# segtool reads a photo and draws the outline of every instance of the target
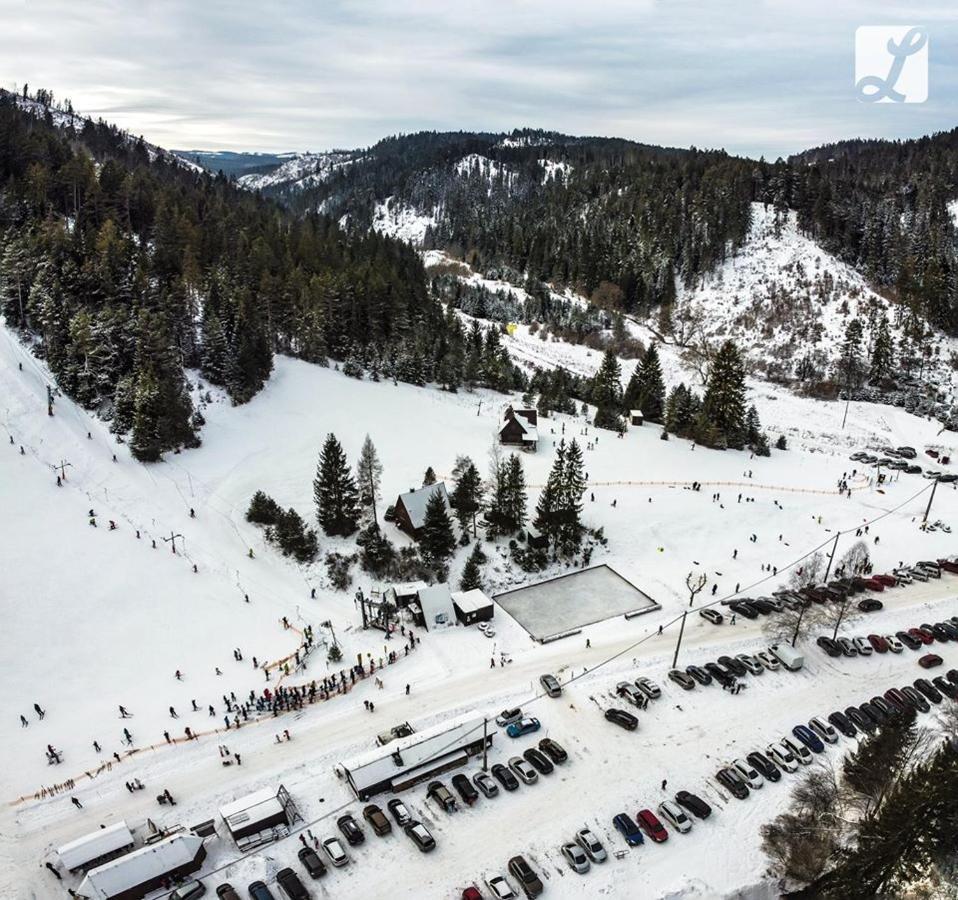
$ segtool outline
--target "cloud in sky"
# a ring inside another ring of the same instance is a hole
[[[404,4],[380,0],[280,0],[270,3],[168,0],[0,0],[0,84],[49,88],[85,114],[104,118],[165,147],[279,151],[368,145],[388,134],[426,129],[508,130],[529,125],[579,134],[613,135],[665,145],[723,147],[731,152],[773,157],[844,137],[908,137],[958,125],[958,13],[952,2],[876,3],[872,0],[503,0],[411,0]],[[862,24],[921,24],[929,28],[931,68],[929,102],[911,105],[860,103],[853,89],[854,31]]]

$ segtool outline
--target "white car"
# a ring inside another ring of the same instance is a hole
[[[326,839],[322,842],[322,846],[331,863],[335,867],[340,867],[344,866],[349,862],[349,858],[338,838],[334,837]]]
[[[791,753],[801,764],[806,765],[810,764],[813,760],[811,752],[803,743],[792,737],[784,737],[781,742],[784,747],[788,749]]]
[[[890,651],[897,654],[903,652],[904,647],[900,640],[894,635],[884,635],[885,639],[888,643]]]
[[[565,843],[560,848],[563,855],[572,870],[579,874],[584,874],[590,870],[590,861],[584,850],[576,843]]]
[[[832,726],[818,717],[814,717],[809,722],[809,727],[819,738],[828,743],[836,743],[838,740],[838,734]]]
[[[741,653],[743,654],[737,654],[735,658],[744,665],[749,672],[754,675],[760,675],[764,673],[764,668],[760,662],[749,654]]]
[[[669,801],[665,801],[660,804],[658,808],[659,815],[664,819],[676,830],[680,833],[685,834],[692,830],[692,822],[689,818],[676,804]]]
[[[486,879],[486,884],[495,900],[514,900],[518,896],[505,877],[500,875],[496,875]]]
[[[922,582],[928,582],[929,579],[927,573],[919,569],[915,568],[910,568],[906,571],[912,578]]]
[[[629,682],[621,682],[616,685],[616,695],[625,699],[630,703],[642,709],[646,708],[648,704],[648,697],[633,684]]]
[[[750,765],[747,761],[741,758],[738,758],[732,761],[732,766],[742,777],[747,783],[750,789],[758,789],[764,786],[764,780],[754,767]]]
[[[536,783],[538,779],[538,773],[536,769],[523,758],[517,756],[508,759],[508,766],[525,784],[530,785]]]
[[[781,666],[780,662],[768,652],[762,651],[757,653],[755,658],[767,669],[774,672],[780,670]]]
[[[700,616],[713,624],[718,625],[723,624],[724,618],[720,612],[710,608],[707,608],[700,610]]]
[[[794,773],[798,771],[798,765],[795,758],[789,750],[789,749],[779,744],[773,743],[767,746],[767,753],[774,763],[787,772]]]
[[[894,569],[893,574],[900,583],[906,584],[910,584],[914,581],[913,575],[905,569],[901,568],[899,569]]]
[[[643,676],[635,679],[635,685],[652,700],[657,699],[661,697],[661,689],[649,678]]]
[[[501,727],[505,727],[522,719],[523,714],[521,708],[515,708],[502,711],[495,719],[497,725]]]
[[[854,637],[852,641],[860,656],[868,656],[872,655],[873,649],[870,643],[866,638],[860,637]]]
[[[576,842],[586,853],[592,862],[599,863],[607,860],[607,855],[606,851],[601,843],[591,830],[587,828],[583,828],[576,832],[575,837]]]

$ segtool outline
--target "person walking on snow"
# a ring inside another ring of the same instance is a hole
[[[169,709],[170,716],[173,718],[178,718],[178,716],[173,706],[170,706]]]
[[[20,717],[21,727],[28,727],[29,723],[27,719],[21,714],[20,713]],[[408,689],[407,692],[408,694]]]
[[[131,717],[131,716],[123,705],[119,705],[120,718],[127,718]]]
[[[43,720],[45,716],[45,712],[38,703],[34,703],[34,709],[40,720]]]

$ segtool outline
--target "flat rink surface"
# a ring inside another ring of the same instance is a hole
[[[537,640],[589,625],[636,610],[659,608],[657,603],[606,564],[497,595],[494,599],[524,628]]]

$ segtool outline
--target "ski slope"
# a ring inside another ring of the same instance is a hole
[[[493,641],[463,627],[421,635],[421,647],[383,672],[383,690],[367,680],[349,694],[294,714],[220,733],[223,693],[258,691],[268,683],[250,659],[281,661],[298,647],[295,629],[310,623],[325,641],[330,621],[348,662],[360,652],[383,656],[382,634],[362,631],[351,591],[376,586],[360,573],[348,593],[330,590],[323,565],[301,568],[282,558],[242,516],[251,494],[260,488],[309,518],[316,458],[326,433],[335,432],[353,462],[368,431],[382,456],[384,503],[421,482],[426,465],[447,474],[459,453],[469,453],[483,471],[507,397],[486,392],[447,394],[428,388],[361,381],[280,356],[269,385],[246,406],[208,405],[202,446],[148,467],[135,463],[102,424],[61,396],[51,419],[45,412],[46,371],[6,330],[0,340],[0,480],[0,561],[5,647],[0,670],[6,689],[0,697],[0,787],[5,804],[0,822],[0,895],[24,900],[62,896],[62,889],[42,867],[57,845],[124,817],[142,838],[144,822],[188,825],[213,817],[221,804],[262,786],[286,785],[317,837],[335,833],[330,810],[361,811],[332,771],[336,763],[373,745],[374,734],[402,720],[424,727],[466,710],[496,711],[532,697],[542,671],[577,677],[561,701],[540,700],[528,708],[573,755],[569,765],[541,784],[448,817],[426,804],[422,787],[403,796],[437,835],[438,852],[422,858],[401,834],[359,849],[352,865],[325,878],[319,892],[456,898],[467,884],[504,869],[508,858],[521,851],[548,877],[548,896],[617,895],[641,876],[645,896],[662,897],[766,896],[758,829],[788,802],[785,786],[770,787],[747,803],[727,802],[707,785],[720,759],[772,740],[795,722],[918,676],[913,657],[828,661],[811,649],[806,673],[768,674],[736,698],[708,688],[686,695],[670,684],[634,735],[618,731],[601,718],[616,680],[642,672],[663,683],[687,597],[683,581],[690,570],[705,572],[718,593],[767,593],[779,583],[762,566],[786,567],[842,530],[889,513],[869,530],[876,567],[954,552],[952,535],[918,531],[929,482],[908,475],[880,490],[858,478],[851,499],[835,493],[836,480],[851,470],[848,449],[876,442],[942,445],[935,425],[894,408],[853,403],[843,432],[841,405],[807,401],[754,382],[749,389],[771,434],[787,433],[791,449],[766,459],[704,450],[676,438],[661,442],[656,425],[630,429],[621,440],[565,415],[540,423],[540,451],[523,456],[533,506],[562,434],[588,444],[585,519],[610,539],[592,562],[607,562],[662,604],[660,613],[592,625],[585,634],[541,647],[499,609]],[[665,846],[638,848],[578,881],[562,864],[556,847],[586,822],[610,845],[620,846],[610,827],[613,814],[659,803],[661,779],[716,800],[717,817]],[[245,884],[295,862],[296,837],[244,859],[222,835],[211,842],[207,884]],[[955,584],[947,580],[888,593],[883,631],[955,612]],[[763,644],[756,624],[715,629],[694,616],[686,627],[683,664]],[[488,546],[487,590],[533,581],[514,568],[502,548]],[[955,525],[958,492],[943,485],[937,491],[933,516]],[[582,366],[599,364],[596,353],[530,339],[528,354],[580,353]],[[498,735],[492,761],[502,761],[533,742]],[[320,651],[293,684],[330,672]],[[74,788],[35,800],[35,791],[73,777]],[[187,725],[204,736],[167,746],[162,731],[181,737]],[[243,766],[221,766],[220,745],[242,754]],[[353,543],[321,537],[322,551],[352,552]],[[48,766],[43,750],[49,742],[64,754],[61,766]],[[179,801],[172,811],[152,799],[166,787]],[[130,727],[138,753],[126,758],[122,727]],[[54,465],[69,461],[65,486],[56,487]],[[138,776],[148,789],[129,795],[123,783]],[[502,652],[513,662],[490,669],[489,658]],[[116,750],[124,762],[98,772]],[[31,711],[35,701],[47,711],[42,723]],[[947,645],[940,651],[953,666],[957,654]],[[685,489],[692,479],[704,482],[701,493]],[[178,534],[176,554],[162,538]],[[456,580],[467,549],[452,566]],[[275,742],[284,727],[293,740]],[[134,715],[121,721],[119,703]]]

